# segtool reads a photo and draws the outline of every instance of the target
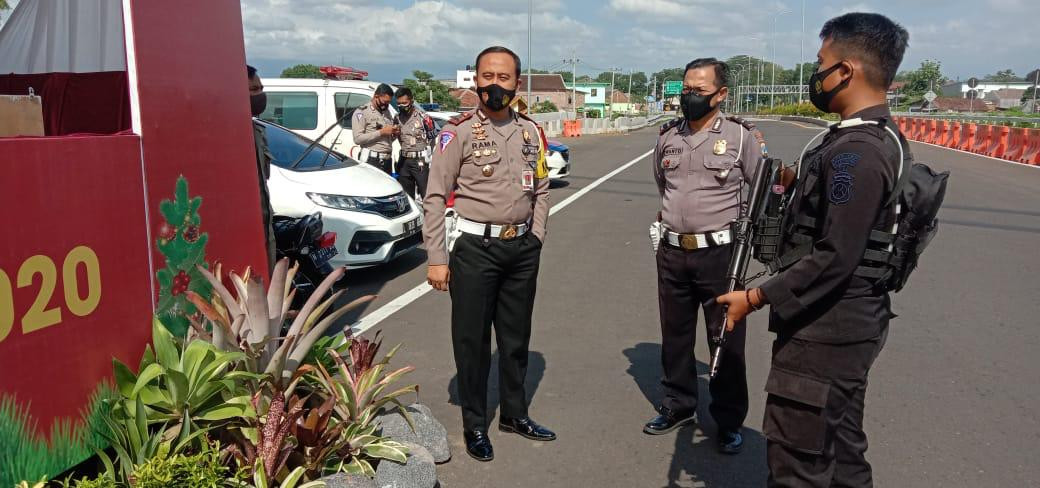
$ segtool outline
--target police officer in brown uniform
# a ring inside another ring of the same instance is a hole
[[[723,309],[714,299],[727,290],[726,272],[733,250],[730,224],[738,217],[744,185],[753,180],[764,150],[763,137],[750,123],[722,114],[719,107],[727,95],[728,66],[714,58],[692,60],[686,67],[681,100],[683,116],[663,126],[655,151],[653,173],[662,197],[662,210],[660,214],[660,244],[657,248],[658,285],[661,326],[664,399],[658,414],[646,424],[644,431],[649,434],[665,434],[694,421],[698,402],[697,364],[694,352],[698,309],[702,308],[709,337],[716,337],[724,322]],[[734,454],[741,450],[743,442],[740,430],[748,410],[748,400],[744,353],[745,336],[742,328],[728,338],[723,362],[717,375],[709,384],[712,401],[709,410],[719,429],[718,444],[720,452]]]
[[[392,143],[400,132],[399,127],[395,124],[389,108],[394,91],[389,85],[381,84],[376,88],[373,98],[370,103],[356,110],[352,122],[352,133],[354,142],[362,149],[358,159],[381,169],[388,174],[393,174]]]
[[[524,385],[537,276],[549,209],[547,168],[544,163],[544,140],[536,123],[508,108],[519,86],[520,61],[516,54],[503,47],[489,47],[476,58],[476,81],[481,107],[451,120],[437,138],[425,203],[424,237],[429,258],[428,281],[436,290],[450,291],[452,306],[452,337],[467,454],[480,461],[490,461],[495,456],[488,435],[487,386],[491,354],[491,330],[494,325],[499,357],[501,412],[498,429],[540,441],[553,441],[557,435],[529,419]],[[454,217],[445,218],[446,198],[455,190]],[[446,244],[445,236],[458,236],[451,245]]]
[[[399,114],[396,121],[401,130],[398,136],[400,143],[400,149],[397,165],[399,176],[399,181],[407,195],[415,198],[417,190],[420,199],[426,192],[428,173],[427,157],[429,153],[430,145],[434,137],[434,128],[432,119],[415,105],[412,91],[406,87],[401,87],[395,94]]]

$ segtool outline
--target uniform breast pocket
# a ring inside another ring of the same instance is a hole
[[[488,156],[484,156],[484,150],[480,149],[474,149],[474,156],[470,158],[468,163],[465,168],[472,178],[479,180],[500,180],[506,177],[507,167],[503,162],[500,154],[494,153]],[[479,158],[475,155],[479,153]]]
[[[735,185],[739,182],[741,174],[740,169],[737,165],[733,157],[728,155],[709,155],[704,158],[700,179],[701,186],[707,188],[722,188]]]

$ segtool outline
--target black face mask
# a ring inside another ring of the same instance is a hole
[[[711,105],[711,100],[715,95],[719,93],[719,89],[715,92],[706,95],[702,95],[692,92],[681,95],[680,103],[683,113],[685,119],[692,121],[701,119],[716,108]]]
[[[398,105],[398,110],[401,115],[407,116],[411,114],[413,107],[410,105]]]
[[[823,91],[823,81],[841,66],[841,62],[837,62],[831,67],[827,69],[813,73],[809,80],[809,97],[810,101],[815,107],[824,112],[831,113],[830,105],[834,98],[838,93],[849,85],[851,78],[845,79],[834,88],[828,91]]]
[[[251,113],[253,117],[257,117],[261,115],[266,109],[267,103],[267,98],[266,93],[262,93],[255,95],[250,95]]]
[[[497,84],[492,84],[484,87],[478,87],[476,91],[483,99],[483,95],[487,94],[487,99],[484,103],[486,107],[492,111],[497,112],[506,108],[513,100],[517,90],[507,90]]]

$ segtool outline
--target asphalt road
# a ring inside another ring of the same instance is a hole
[[[464,453],[460,413],[454,399],[448,297],[446,293],[411,291],[414,301],[395,300],[425,279],[424,253],[419,251],[385,267],[347,272],[350,295],[378,293],[381,297],[356,315],[386,316],[373,330],[382,329],[386,344],[405,343],[394,363],[418,368],[409,378],[420,385],[420,398],[448,428],[455,459],[437,468],[443,487],[726,487],[763,486],[766,474],[764,440],[760,432],[771,335],[766,331],[765,314],[752,315],[747,346],[751,407],[745,430],[746,450],[739,456],[723,457],[714,450],[714,427],[704,407],[700,413],[701,423],[664,436],[647,436],[640,431],[659,397],[660,349],[655,270],[645,229],[661,204],[651,177],[649,156],[579,198],[550,218],[550,230],[542,258],[528,379],[532,418],[558,431],[559,441],[541,444],[491,430],[497,458],[491,463],[476,463]],[[896,314],[887,345],[872,373],[865,421],[876,484],[881,487],[1040,486],[1035,450],[1040,438],[1037,409],[1040,404],[1040,316],[1037,248],[1040,241],[1040,170],[914,143],[916,158],[952,173],[940,231],[906,290],[894,297]],[[573,147],[574,173],[567,183],[552,190],[552,201],[556,204],[651,148],[658,131],[650,129],[623,136],[592,136],[564,140]],[[789,162],[818,128],[783,122],[761,122],[771,152]],[[490,406],[497,407],[497,375],[492,372]],[[703,364],[708,353],[701,331],[696,353]],[[401,307],[386,317],[388,302]]]

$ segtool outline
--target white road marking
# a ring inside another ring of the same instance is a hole
[[[362,334],[421,297],[434,289],[429,284],[424,282],[363,317],[357,322],[351,326],[352,334],[357,335]],[[654,150],[650,150],[624,164],[586,186],[550,208],[549,216],[562,210],[597,187],[651,155]]]

